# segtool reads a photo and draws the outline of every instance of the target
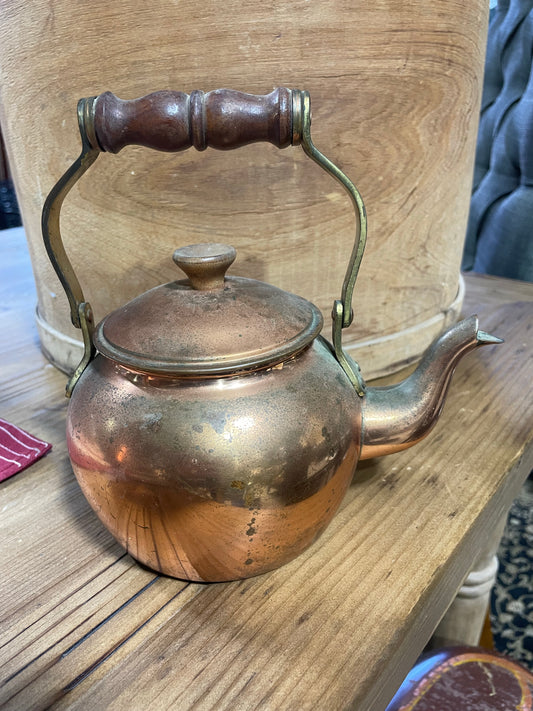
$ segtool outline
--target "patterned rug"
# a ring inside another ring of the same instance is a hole
[[[491,606],[491,624],[496,650],[507,655],[533,671],[533,472],[524,486],[520,495],[515,501],[510,511],[505,532],[501,542],[498,554],[500,565],[497,581],[492,593]]]

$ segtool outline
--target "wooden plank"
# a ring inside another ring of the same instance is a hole
[[[471,275],[466,279],[471,292],[465,312],[478,309],[482,328],[506,338],[506,345],[481,349],[460,364],[441,422],[427,440],[402,454],[362,463],[338,515],[318,542],[305,554],[278,571],[246,581],[214,585],[194,585],[160,577],[134,563],[103,529],[78,490],[68,462],[64,440],[64,376],[46,364],[35,342],[30,308],[17,309],[16,300],[1,316],[3,337],[18,320],[27,326],[27,345],[8,350],[8,374],[0,367],[0,401],[3,416],[53,442],[53,451],[30,468],[0,485],[0,533],[3,549],[0,589],[0,705],[15,709],[157,708],[236,709],[382,709],[429,637],[463,579],[490,527],[505,511],[533,463],[532,427],[533,407],[528,393],[532,378],[533,286]],[[16,360],[23,378],[12,378]]]
[[[14,709],[47,708],[72,691],[90,675],[95,673],[103,662],[112,658],[114,665],[125,651],[124,647],[133,639],[135,647],[149,632],[153,635],[168,615],[167,606],[173,602],[172,612],[176,613],[176,607],[183,604],[183,599],[197,593],[187,583],[157,576],[134,565],[130,559],[127,563],[128,573],[120,575],[120,580],[104,587],[95,594],[89,595],[87,590],[76,591],[68,600],[69,605],[79,598],[70,615],[60,606],[63,616],[56,625],[52,622],[49,628],[33,631],[37,642],[24,649],[24,653],[8,661],[5,669],[6,681],[2,690],[3,708]],[[41,627],[51,623],[47,618],[42,618]],[[149,580],[139,588],[143,576]]]
[[[467,276],[467,291],[463,311],[467,315],[479,308],[496,308],[502,305],[519,301],[532,302],[532,283],[500,278],[495,276],[470,273]]]

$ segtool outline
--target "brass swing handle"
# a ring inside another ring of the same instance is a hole
[[[351,300],[366,241],[366,214],[362,198],[354,185],[343,172],[314,146],[310,134],[311,118],[310,96],[306,91],[277,88],[268,95],[257,96],[226,89],[208,92],[194,91],[189,95],[181,92],[161,91],[133,100],[123,100],[108,92],[78,101],[78,120],[82,144],[81,154],[51,190],[43,206],[42,221],[43,240],[52,264],[64,288],[70,304],[72,324],[82,330],[85,350],[83,358],[67,385],[67,396],[71,393],[79,377],[95,353],[92,337],[94,323],[92,309],[85,299],[78,279],[64,249],[60,231],[60,210],[65,197],[102,151],[116,153],[128,144],[137,144],[163,151],[181,151],[193,146],[199,150],[207,148],[232,149],[257,141],[269,141],[279,148],[301,144],[304,152],[342,185],[352,200],[356,217],[356,234],[353,248],[343,283],[341,297],[334,302],[332,316],[333,321],[332,338],[335,356],[360,396],[364,395],[365,387],[358,366],[342,348],[342,329],[350,325],[353,318]]]
[[[299,143],[301,130],[299,92],[284,88],[277,88],[269,94],[258,96],[228,89],[219,89],[206,93],[196,90],[188,94],[176,91],[159,91],[134,100],[122,100],[110,92],[103,93],[94,100],[94,130],[99,149],[116,154],[127,145],[140,145],[161,151],[174,152],[193,147],[200,151],[210,147],[223,150],[237,148],[253,142],[266,141],[281,149]]]

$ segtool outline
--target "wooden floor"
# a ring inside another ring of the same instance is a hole
[[[0,415],[54,445],[45,458],[0,485],[0,536],[2,555],[0,583],[0,705],[2,709],[223,709],[307,709],[381,711],[428,640],[496,520],[501,518],[533,465],[533,286],[489,277],[467,276],[467,312],[478,310],[482,329],[506,339],[506,345],[485,347],[467,357],[459,367],[442,418],[430,437],[412,450],[361,465],[339,513],[318,542],[305,554],[278,571],[246,581],[224,584],[192,584],[160,576],[136,564],[108,534],[83,498],[70,468],[65,445],[65,376],[48,364],[39,351],[33,317],[35,297],[21,233],[15,230],[0,234]]]

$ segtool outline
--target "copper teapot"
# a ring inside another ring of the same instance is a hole
[[[232,91],[158,92],[133,101],[122,101],[109,92],[78,102],[78,118],[82,141],[82,154],[48,195],[43,212],[43,235],[49,256],[68,296],[73,324],[82,330],[86,353],[68,384],[67,442],[73,469],[85,496],[105,526],[134,558],[164,574],[193,581],[225,581],[253,576],[284,565],[313,543],[332,519],[352,479],[358,460],[406,449],[426,435],[438,418],[454,367],[465,353],[483,344],[501,341],[479,330],[475,315],[451,328],[429,348],[415,372],[402,383],[388,387],[366,387],[358,366],[342,348],[342,330],[352,322],[352,295],[366,239],[366,218],[362,198],[347,176],[312,145],[310,103],[308,92],[278,88],[266,97]],[[187,277],[156,287],[105,317],[95,329],[91,310],[63,248],[58,218],[65,195],[101,152],[116,152],[129,143],[175,152],[190,147],[228,149],[264,139],[281,148],[301,144],[306,154],[342,184],[352,199],[357,219],[356,239],[340,297],[334,304],[332,344],[320,335],[324,321],[318,308],[304,299],[262,282],[225,274],[236,256],[234,248],[216,243],[178,248],[173,259]]]

